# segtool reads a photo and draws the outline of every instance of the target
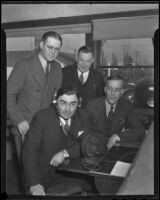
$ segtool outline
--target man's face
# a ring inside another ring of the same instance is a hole
[[[61,117],[64,119],[68,119],[72,117],[76,111],[78,104],[78,99],[76,95],[74,94],[69,95],[65,94],[63,95],[58,98],[57,105],[57,109],[60,116]]]
[[[124,92],[123,85],[123,81],[121,80],[112,80],[108,81],[108,82],[105,88],[106,97],[108,101],[110,104],[114,104],[117,103],[117,102],[123,93]]]
[[[79,71],[84,72],[88,71],[90,68],[94,60],[92,54],[93,53],[87,53],[81,52],[78,54],[77,61],[77,66],[79,70]]]
[[[61,41],[59,41],[59,40],[52,37],[48,37],[46,41],[42,41],[40,44],[41,52],[41,54],[46,61],[50,62],[52,61],[57,57],[60,50],[61,45]]]

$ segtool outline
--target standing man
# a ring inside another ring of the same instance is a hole
[[[141,142],[145,135],[145,130],[141,124],[138,120],[133,108],[130,102],[122,97],[124,90],[124,81],[122,77],[116,75],[108,77],[106,84],[105,90],[106,96],[98,98],[89,102],[87,106],[87,110],[90,116],[91,121],[91,125],[93,132],[105,147],[106,145],[109,151],[117,142],[123,143],[124,142],[137,142],[137,141]]]
[[[74,65],[63,68],[63,78],[62,85],[71,85],[77,88],[78,89],[78,93],[81,98],[82,103],[82,107],[85,107],[88,101],[94,98],[104,95],[104,88],[105,84],[103,78],[101,74],[98,70],[94,69],[92,65],[94,61],[93,54],[91,48],[87,46],[82,46],[78,51],[76,62]]]
[[[63,162],[65,158],[73,159],[74,158],[80,156],[80,146],[82,138],[86,135],[88,123],[88,115],[84,109],[77,109],[78,105],[78,101],[77,90],[72,87],[63,87],[58,90],[56,98],[56,104],[51,106],[46,109],[39,111],[34,117],[24,143],[22,154],[25,176],[25,185],[27,190],[30,194],[35,195],[45,195],[48,188],[50,187],[54,188],[54,185],[56,188],[60,182],[60,186],[64,183],[70,184],[64,180],[62,176],[55,171],[57,166]]]
[[[60,88],[62,80],[62,72],[60,64],[55,61],[58,54],[62,45],[62,39],[60,35],[52,31],[44,33],[44,34],[40,43],[40,51],[36,54],[18,61],[14,67],[12,72],[8,80],[7,85],[7,111],[8,117],[11,122],[13,126],[12,132],[14,135],[17,149],[18,157],[20,156],[21,146],[21,141],[27,133],[29,129],[32,118],[35,113],[40,110],[47,107],[52,103],[52,99],[55,92]]]

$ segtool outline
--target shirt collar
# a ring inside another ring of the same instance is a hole
[[[46,66],[47,66],[47,62],[39,52],[38,57],[41,63],[44,70],[45,70]]]
[[[89,70],[83,73],[84,76],[88,76],[89,72]],[[78,72],[78,76],[80,76],[82,72],[77,69]]]
[[[106,107],[110,109],[111,106],[113,106],[113,111],[114,111],[117,104],[117,103],[112,105],[108,103],[107,99],[105,97],[105,103]]]
[[[60,125],[64,126],[66,123],[66,121],[68,121],[68,124],[70,127],[71,123],[71,118],[67,119],[69,120],[66,120],[61,117],[59,117],[60,119]]]

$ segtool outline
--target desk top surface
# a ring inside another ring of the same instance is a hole
[[[76,173],[87,174],[93,176],[104,176],[106,175],[111,176],[110,173],[114,166],[117,161],[127,162],[128,163],[132,163],[135,156],[138,150],[138,148],[128,147],[124,147],[120,146],[122,147],[114,147],[109,151],[106,150],[106,151],[102,159],[102,156],[97,158],[98,161],[101,160],[100,164],[99,162],[100,169],[96,170],[92,169],[88,170],[82,165],[82,162],[83,158],[78,158],[71,160],[69,160],[60,165],[57,169],[59,170],[72,172]]]

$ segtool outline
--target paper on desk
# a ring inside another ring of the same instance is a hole
[[[117,161],[115,165],[110,174],[113,175],[123,177],[125,177],[131,165],[132,164],[124,162],[118,161]]]

